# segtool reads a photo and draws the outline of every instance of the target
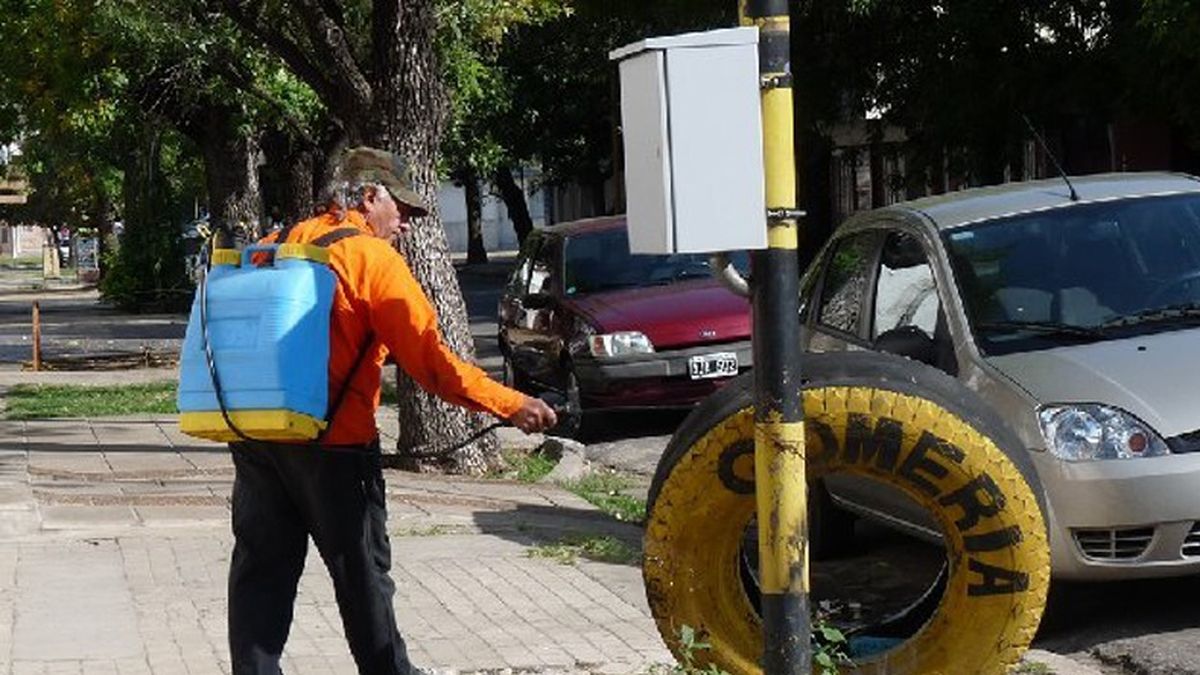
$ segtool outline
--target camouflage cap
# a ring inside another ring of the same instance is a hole
[[[424,200],[414,191],[409,164],[403,157],[387,151],[364,146],[346,149],[339,166],[342,179],[381,184],[387,188],[395,200],[412,208],[416,217],[428,215],[429,209]]]

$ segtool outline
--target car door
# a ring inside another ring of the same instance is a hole
[[[806,351],[829,352],[868,349],[869,345],[866,335],[869,314],[868,303],[883,234],[876,229],[851,231],[834,239],[814,265],[818,265],[810,297],[805,300],[805,318],[807,330],[803,331],[803,347]]]
[[[838,350],[869,349],[899,354],[946,370],[953,375],[957,370],[953,345],[945,319],[944,304],[931,262],[936,260],[929,241],[899,222],[880,218],[868,229],[858,229],[834,241],[820,264],[825,265],[810,318],[811,328],[810,350],[834,351]],[[898,490],[869,479],[836,475],[825,477],[825,486],[837,504],[888,523],[929,540],[936,540],[940,530],[927,512]]]
[[[940,369],[953,377],[958,371],[953,339],[946,319],[944,290],[935,276],[934,263],[937,259],[926,241],[915,231],[899,227],[885,229],[870,298],[864,306],[870,308],[869,340],[872,349],[904,356]]]
[[[510,342],[513,348],[511,357],[516,368],[544,385],[556,387],[561,376],[558,372],[560,340],[555,327],[556,317],[560,311],[560,299],[562,284],[561,261],[562,236],[543,236],[539,244],[530,249],[528,260],[528,275],[525,290],[515,311],[515,319],[510,330]]]
[[[530,365],[530,349],[528,344],[532,337],[532,313],[526,306],[526,302],[534,260],[543,247],[546,238],[540,232],[533,232],[527,239],[521,250],[514,271],[510,277],[499,305],[499,337],[501,349],[517,372],[528,373]]]

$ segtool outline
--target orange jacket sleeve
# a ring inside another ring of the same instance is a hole
[[[364,299],[370,307],[370,322],[377,339],[385,345],[399,366],[422,387],[449,402],[507,418],[516,413],[524,403],[524,395],[493,380],[481,369],[458,358],[443,342],[437,326],[436,312],[402,256],[382,240],[372,240],[363,247],[369,259],[363,281]]]

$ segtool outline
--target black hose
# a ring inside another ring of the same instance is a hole
[[[199,292],[201,338],[204,348],[206,360],[219,409],[226,424],[238,437],[247,442],[264,442],[250,437],[237,427],[231,418],[225,402],[220,380],[216,366],[208,331],[207,314],[207,280],[210,268],[209,246],[205,246],[205,254],[202,262],[203,268],[203,273],[201,277]]]

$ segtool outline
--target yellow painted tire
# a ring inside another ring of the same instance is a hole
[[[856,662],[852,672],[864,675],[990,675],[1008,672],[1032,641],[1045,605],[1050,566],[1040,487],[1027,452],[998,418],[972,392],[939,371],[899,357],[871,353],[805,356],[804,397],[809,481],[829,473],[857,474],[897,487],[931,512],[944,533],[948,568],[946,589],[931,619],[910,638],[890,651]],[[678,657],[680,627],[688,625],[705,635],[713,649],[696,653],[734,675],[760,673],[762,623],[743,585],[739,558],[745,529],[755,514],[753,452],[752,380],[742,376],[696,408],[679,429],[660,462],[652,487],[645,544],[644,575],[649,602],[661,634]]]

